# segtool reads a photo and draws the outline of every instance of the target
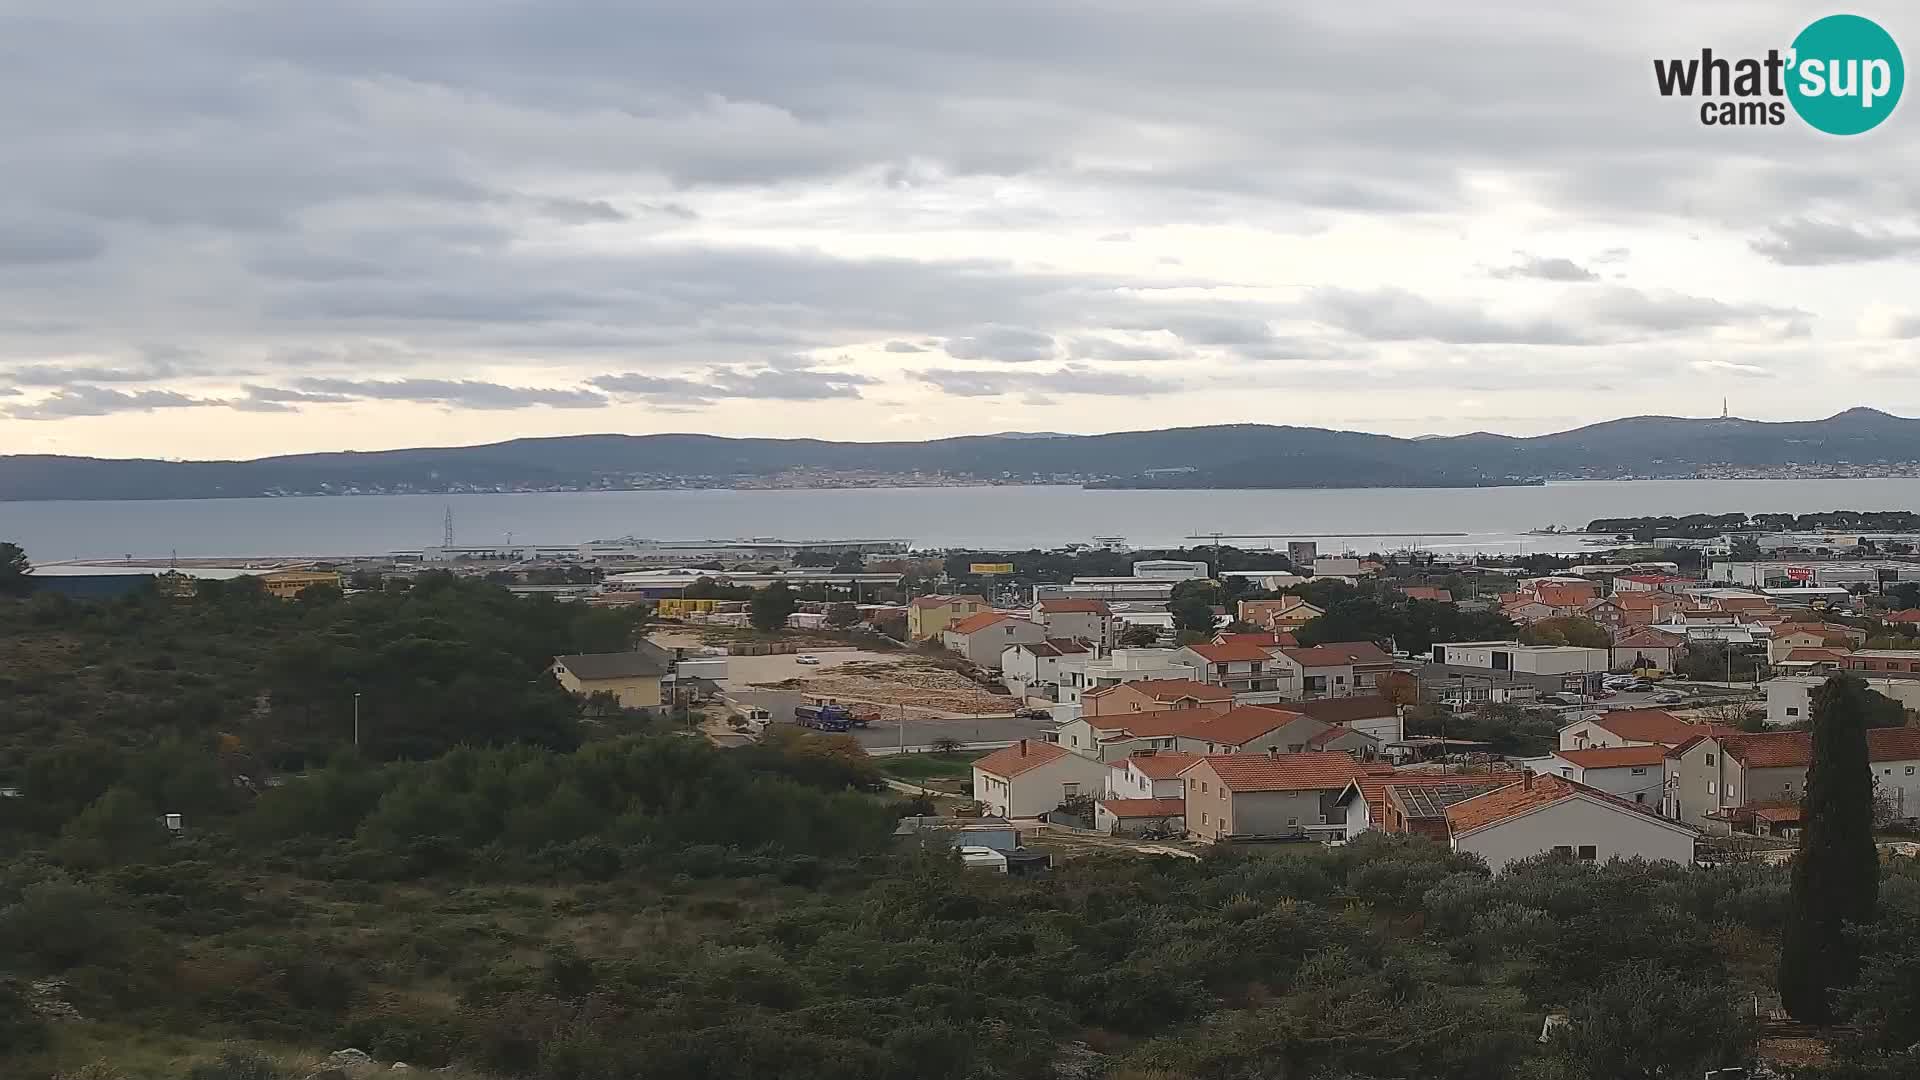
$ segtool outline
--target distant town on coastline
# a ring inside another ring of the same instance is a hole
[[[1293,426],[1231,425],[1089,435],[1006,433],[913,442],[858,443],[805,439],[727,438],[703,434],[591,435],[522,439],[481,446],[289,455],[246,461],[178,461],[30,455],[0,456],[0,500],[241,498],[266,496],[728,488],[750,489],[1057,484],[1133,489],[1245,489],[1510,486],[1558,480],[1810,478],[1920,476],[1920,421],[1857,407],[1822,420],[1774,423],[1731,418],[1634,417],[1531,438],[1482,433],[1417,439]]]

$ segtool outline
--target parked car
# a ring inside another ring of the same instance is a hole
[[[1686,700],[1686,695],[1673,692],[1664,692],[1654,695],[1651,700],[1654,704],[1663,705],[1671,705],[1680,703]]]
[[[1051,714],[1049,710],[1031,707],[1022,707],[1015,710],[1013,714],[1016,718],[1039,720],[1051,720]]]
[[[818,657],[810,654],[800,654],[795,657],[795,662],[800,665],[817,665],[821,662]]]

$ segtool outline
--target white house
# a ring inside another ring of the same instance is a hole
[[[1104,798],[1128,800],[1181,797],[1185,792],[1179,773],[1199,759],[1197,755],[1172,751],[1143,750],[1116,761],[1110,761]]]
[[[1608,747],[1657,745],[1670,748],[1711,730],[1711,725],[1691,723],[1664,710],[1652,709],[1611,710],[1576,720],[1562,727],[1559,732],[1558,749],[1569,750]]]
[[[1128,682],[1151,680],[1195,679],[1194,669],[1176,659],[1179,650],[1148,648],[1114,648],[1109,656],[1089,661],[1077,678],[1070,677],[1062,686],[1063,701],[1078,706],[1086,691]]]
[[[1149,833],[1178,836],[1185,832],[1185,800],[1181,797],[1139,799],[1102,799],[1095,804],[1094,826],[1097,831],[1111,835],[1123,835]]]
[[[1661,804],[1665,772],[1666,747],[1658,744],[1598,748],[1560,750],[1549,756],[1543,770],[1619,797],[1632,803],[1658,808]]]
[[[1224,644],[1196,643],[1177,650],[1174,659],[1192,669],[1196,681],[1226,688],[1237,694],[1251,692],[1277,692],[1290,695],[1289,688],[1297,686],[1290,671],[1266,649],[1247,641],[1229,641]]]
[[[1302,699],[1334,698],[1377,694],[1377,676],[1394,669],[1393,659],[1371,641],[1323,643],[1317,646],[1279,649],[1277,662],[1288,674],[1280,681],[1291,685]]]
[[[1560,675],[1610,671],[1612,659],[1610,649],[1567,646],[1528,646],[1515,641],[1484,641],[1480,642],[1436,643],[1433,647],[1433,660],[1435,664],[1539,675]]]
[[[1052,743],[1023,739],[973,763],[973,798],[984,805],[988,814],[1004,817],[1033,817],[1057,808],[1064,800],[1082,796],[1096,797],[1104,792],[1108,767],[1100,761],[1074,753]]]
[[[1829,680],[1826,676],[1795,675],[1777,677],[1766,681],[1762,686],[1767,706],[1766,724],[1771,727],[1782,727],[1804,723],[1811,715],[1811,693]]]
[[[983,668],[997,668],[1007,646],[1023,643],[1036,643],[1044,639],[1045,631],[1039,624],[998,612],[983,612],[964,619],[946,628],[941,634],[943,646]]]
[[[1001,654],[1000,665],[1003,683],[1014,697],[1024,700],[1034,696],[1058,702],[1062,685],[1068,681],[1072,672],[1083,672],[1093,653],[1090,647],[1077,640],[1065,639],[1050,639],[1045,641],[1007,646]]]
[[[1457,851],[1479,854],[1496,874],[1519,860],[1550,851],[1583,862],[1638,858],[1692,865],[1697,831],[1606,793],[1562,777],[1527,775],[1520,781],[1450,805],[1445,810],[1451,845]]]

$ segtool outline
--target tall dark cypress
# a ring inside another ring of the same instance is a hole
[[[1803,829],[1794,868],[1778,980],[1783,1007],[1794,1019],[1822,1025],[1832,1021],[1833,992],[1852,984],[1858,972],[1859,954],[1845,931],[1846,924],[1871,921],[1877,902],[1879,867],[1872,832],[1872,778],[1867,749],[1868,687],[1859,678],[1841,675],[1830,679],[1813,694],[1811,717],[1812,756],[1803,802]]]

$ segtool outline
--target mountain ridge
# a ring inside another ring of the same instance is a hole
[[[538,436],[479,445],[292,454],[242,460],[114,459],[41,454],[0,456],[0,501],[48,499],[170,499],[305,494],[722,487],[881,486],[888,477],[931,483],[1073,483],[1112,488],[1482,486],[1533,483],[1545,478],[1605,478],[1697,475],[1706,466],[1753,468],[1890,465],[1920,462],[1920,421],[1858,406],[1819,420],[1772,422],[1738,418],[1624,417],[1533,437],[1484,432],[1413,438],[1288,425],[1228,424],[1079,435],[1005,432],[928,440],[863,443],[804,438],[738,438],[692,433]]]

